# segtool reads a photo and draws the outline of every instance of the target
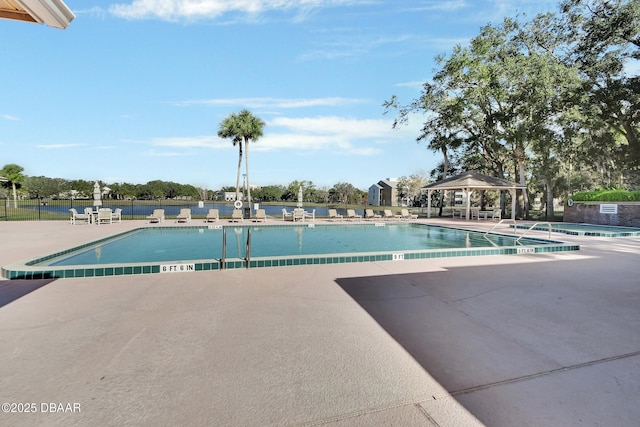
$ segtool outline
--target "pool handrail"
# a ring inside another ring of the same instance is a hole
[[[246,264],[246,269],[250,269],[250,263],[251,243],[251,229],[249,226],[247,229],[247,235],[246,252],[246,256],[245,260]]]
[[[222,227],[222,247],[220,263],[220,269],[223,270],[225,269],[226,257],[226,227]]]
[[[513,230],[514,228],[514,234],[516,234],[516,221],[515,219],[507,218],[506,219],[502,219],[498,222],[490,229],[484,234],[485,236],[489,234],[494,230],[500,225],[504,222],[511,221],[512,221],[514,225]]]
[[[550,222],[546,221],[542,221],[544,222],[537,222],[532,225],[521,235],[516,239],[516,243],[517,243],[530,231],[539,225],[548,225],[548,239],[551,239],[552,226]],[[514,229],[516,228],[514,224]]]

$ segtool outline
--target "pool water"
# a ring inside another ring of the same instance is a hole
[[[225,268],[263,267],[415,259],[444,257],[570,251],[579,249],[578,245],[534,238],[523,238],[517,241],[518,236],[479,232],[432,225],[409,223],[366,224],[242,225],[225,225],[224,230],[226,237],[225,257],[223,255],[223,225],[189,227],[145,227],[37,259],[18,265],[4,266],[1,271],[6,278],[25,278],[80,277],[154,273],[170,271],[182,270],[188,265],[187,271],[214,270]],[[250,257],[245,251],[250,241]]]
[[[331,254],[462,248],[479,248],[489,246],[516,246],[515,237],[503,235],[489,235],[457,229],[405,223],[407,224],[387,224],[383,226],[363,225],[275,226],[228,226],[226,238],[226,256],[232,258],[246,258],[247,233],[251,230],[251,257],[274,257],[298,255]],[[207,259],[217,259],[222,257],[222,229],[176,227],[172,228],[149,228],[139,229],[122,237],[101,243],[72,255],[64,255],[41,264],[53,266],[196,260]],[[517,244],[523,246],[541,244],[539,239],[523,239]]]

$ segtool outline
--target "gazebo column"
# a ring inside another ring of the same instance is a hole
[[[466,197],[466,220],[469,220],[470,218],[470,213],[471,193],[471,188],[467,187],[466,189],[465,187]]]
[[[512,205],[511,212],[511,219],[515,221],[516,213],[516,205],[517,199],[516,201],[517,190],[515,189],[510,189],[509,192],[511,196],[511,201]]]
[[[433,191],[434,190],[428,189],[427,192],[428,198],[427,196],[428,204],[428,209],[427,218],[430,219],[431,217],[431,198]]]

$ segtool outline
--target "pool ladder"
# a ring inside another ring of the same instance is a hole
[[[251,241],[251,228],[247,226],[247,238],[245,250],[246,256],[244,259],[245,263],[245,268],[248,269],[250,268]],[[220,262],[220,270],[224,270],[226,263],[226,227],[222,227],[222,252]]]
[[[517,243],[530,231],[539,225],[548,225],[548,238],[551,239],[552,226],[550,222],[544,222],[537,222],[532,225],[526,230],[517,238],[515,242]],[[516,234],[517,226],[516,220],[512,219],[502,219],[497,223],[489,230],[484,234],[485,237],[500,225],[505,222],[509,221],[513,222],[513,226],[514,234]]]

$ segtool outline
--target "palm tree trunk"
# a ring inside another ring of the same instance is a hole
[[[240,176],[241,172],[242,156],[242,141],[238,142],[239,146],[239,156],[237,173],[236,190],[236,200],[240,200],[239,192],[240,186]]]
[[[13,198],[14,202],[14,209],[17,209],[17,191],[16,187],[15,182],[12,181]]]
[[[249,171],[249,141],[247,138],[245,141],[245,167],[246,183],[247,189],[246,187],[247,195],[247,200],[249,208],[251,209],[251,197],[250,192]]]

